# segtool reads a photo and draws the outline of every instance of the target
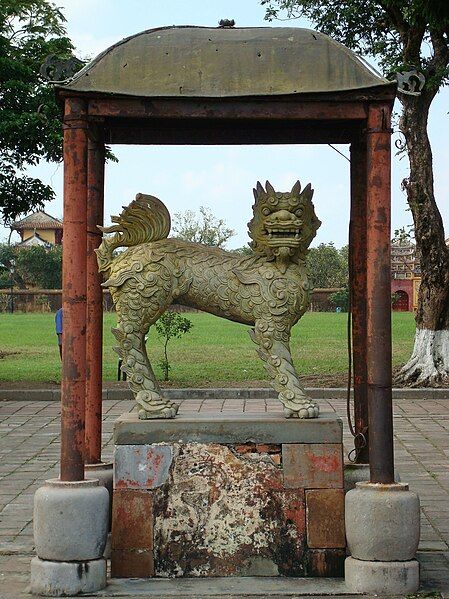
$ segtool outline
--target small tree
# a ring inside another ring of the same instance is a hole
[[[329,300],[336,308],[340,308],[342,311],[347,312],[349,307],[349,289],[345,289],[334,293],[329,296]]]
[[[393,310],[395,304],[398,300],[400,298],[400,294],[396,292],[395,292],[391,294],[391,304]]]
[[[26,247],[14,246],[10,246],[7,244],[0,244],[0,287],[8,287],[12,285],[21,288],[34,287],[50,289],[57,289],[61,288],[62,280],[62,246],[55,246],[47,249],[41,246]]]
[[[234,230],[227,228],[224,220],[215,218],[209,207],[200,206],[200,217],[194,211],[188,210],[181,213],[175,213],[173,221],[173,232],[177,238],[188,241],[205,244],[210,246],[223,247],[230,238],[235,235]]]
[[[0,213],[5,224],[12,222],[22,213],[26,213],[31,209],[42,208],[45,202],[54,199],[54,190],[40,180],[24,173],[24,169],[29,165],[35,165],[41,160],[60,161],[62,156],[62,140],[61,111],[56,102],[54,91],[41,74],[41,67],[49,54],[62,59],[72,58],[73,46],[65,31],[65,18],[59,9],[49,0],[1,0],[0,5],[0,145]]]
[[[330,243],[322,243],[317,247],[311,248],[307,256],[307,263],[311,285],[315,288],[343,287],[348,284],[348,257],[347,246],[337,249],[332,242]]]
[[[17,273],[15,266],[15,260],[16,258],[14,245],[13,247],[8,244],[4,243],[0,245],[0,288],[13,287],[25,288],[26,286],[19,273]]]
[[[159,318],[155,325],[156,330],[159,338],[163,339],[164,347],[164,357],[158,364],[161,368],[163,373],[164,381],[169,381],[169,372],[171,369],[168,356],[168,344],[171,339],[176,338],[181,338],[183,334],[189,332],[193,325],[191,321],[177,313],[171,311],[167,311]]]

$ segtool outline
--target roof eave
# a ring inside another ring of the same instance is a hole
[[[66,98],[81,97],[88,99],[110,98],[119,99],[132,99],[142,101],[162,101],[179,100],[187,102],[200,101],[251,101],[277,100],[282,101],[316,101],[333,99],[337,101],[345,97],[350,100],[359,98],[366,101],[373,100],[395,100],[398,82],[392,81],[368,87],[334,91],[304,92],[288,94],[218,96],[178,96],[138,95],[96,90],[83,90],[61,85],[55,85],[54,88],[57,99],[62,105]]]

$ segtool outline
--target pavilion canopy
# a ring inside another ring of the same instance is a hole
[[[174,26],[148,30],[122,40],[102,53],[66,83],[57,86],[57,90],[75,94],[81,92],[152,98],[219,98],[271,96],[293,96],[303,94],[324,94],[390,88],[394,95],[395,84],[380,76],[350,50],[323,34],[308,29],[287,27],[277,28],[218,28],[183,26]]]
[[[125,39],[103,53],[68,81],[56,87],[57,98],[64,104],[64,200],[63,295],[64,317],[61,438],[61,480],[83,480],[85,459],[92,464],[101,462],[102,342],[102,294],[94,250],[100,243],[97,226],[103,222],[105,144],[202,144],[351,143],[351,234],[350,238],[354,384],[354,403],[357,462],[370,462],[371,482],[387,484],[394,482],[393,436],[391,388],[390,172],[391,154],[391,116],[397,85],[379,76],[348,49],[320,33],[300,28],[209,28],[185,26],[150,30]]]

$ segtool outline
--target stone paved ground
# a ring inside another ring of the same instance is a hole
[[[0,599],[24,598],[29,578],[29,562],[33,554],[32,515],[33,494],[44,480],[58,475],[59,444],[59,402],[15,402],[0,402]],[[401,480],[410,484],[411,489],[419,493],[422,507],[422,530],[419,556],[424,590],[438,591],[449,598],[449,397],[443,400],[422,400],[400,399],[394,403],[395,418],[396,461]],[[231,398],[224,400],[184,400],[180,411],[215,411],[232,412],[244,410],[248,412],[279,411],[278,401],[253,399],[244,400]],[[125,411],[132,409],[132,402],[107,400],[104,404],[103,459],[110,459],[112,451],[112,431],[115,418]],[[322,411],[335,410],[345,420],[345,402],[341,399],[321,402]],[[350,437],[345,424],[345,444],[350,449]]]

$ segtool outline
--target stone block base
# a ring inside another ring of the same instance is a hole
[[[106,585],[106,560],[102,559],[94,560],[83,562],[58,562],[42,560],[35,556],[31,561],[31,593],[36,595],[53,596],[57,597],[64,596],[73,596],[83,593],[92,593],[103,589]]]
[[[415,560],[400,562],[394,562],[364,561],[348,557],[345,562],[345,580],[348,590],[353,593],[375,594],[383,596],[402,595],[406,595],[417,592],[419,585],[419,563]]]
[[[334,417],[321,417],[315,420],[285,420],[284,416],[243,414],[234,416],[196,414],[191,417],[183,416],[167,422],[139,421],[133,414],[120,418],[115,429],[114,491],[112,533],[112,577],[135,577],[310,576],[330,577],[343,575],[345,554],[343,474],[341,422]]]

